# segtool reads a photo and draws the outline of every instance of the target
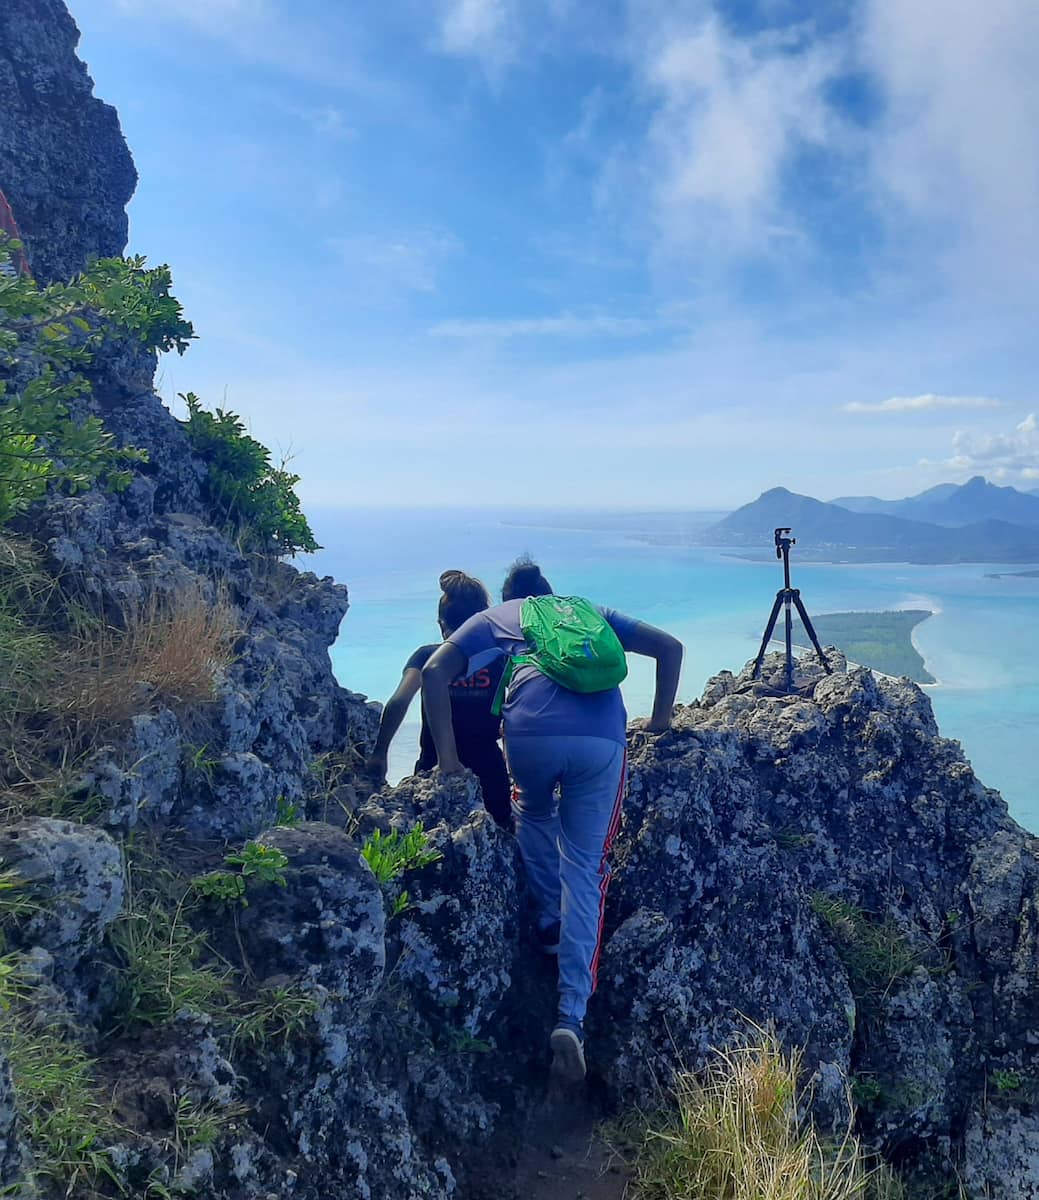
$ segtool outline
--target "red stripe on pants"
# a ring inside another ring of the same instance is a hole
[[[601,874],[598,930],[595,950],[591,965],[592,993],[597,989],[598,969],[604,930],[606,897],[611,875],[608,864],[608,858],[615,838],[620,826],[622,807],[626,784],[626,771],[627,755],[625,750],[616,799],[603,847],[599,870]]]

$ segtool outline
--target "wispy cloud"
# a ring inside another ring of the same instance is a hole
[[[441,322],[430,329],[432,335],[440,337],[488,339],[502,339],[522,337],[584,338],[589,337],[629,338],[642,336],[659,330],[662,324],[659,320],[601,315],[597,316],[580,316],[568,313],[557,316],[534,318],[455,320]]]
[[[449,258],[461,250],[462,242],[450,232],[412,231],[400,235],[346,237],[329,239],[328,245],[341,257],[345,268],[367,285],[383,293],[418,292],[432,292],[436,290],[440,273]]]
[[[864,64],[878,82],[885,101],[884,116],[869,138],[870,183],[897,218],[911,218],[917,259],[930,251],[939,266],[976,292],[979,278],[1032,288],[1039,280],[1039,142],[1039,80],[1034,51],[1039,42],[1039,6],[1032,0],[880,0],[863,0],[860,49]]]
[[[841,406],[841,411],[852,413],[875,413],[912,412],[957,409],[989,409],[1003,406],[1001,400],[988,397],[964,396],[953,396],[933,394],[923,394],[909,397],[893,397],[877,402],[866,402],[852,401]]]
[[[675,29],[672,21],[656,21],[642,42],[634,64],[656,109],[648,131],[649,167],[664,235],[671,242],[707,242],[720,236],[739,245],[762,244],[797,231],[796,215],[783,209],[781,198],[784,173],[799,149],[835,145],[835,115],[826,98],[826,88],[839,69],[840,57],[830,45],[796,30],[784,38],[772,33],[741,37],[730,32],[712,8],[701,6],[693,21]]]

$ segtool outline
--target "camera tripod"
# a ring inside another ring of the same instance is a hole
[[[791,527],[775,527],[774,538],[777,559],[783,560],[784,574],[784,586],[777,593],[765,630],[752,673],[752,680],[759,677],[767,646],[773,635],[780,609],[784,609],[785,629],[785,690],[789,693],[794,691],[794,669],[792,651],[792,626],[791,603],[795,607],[823,667],[827,674],[831,673],[830,665],[821,647],[808,614],[800,597],[800,591],[791,587],[789,556],[791,546],[797,542],[791,535]]]

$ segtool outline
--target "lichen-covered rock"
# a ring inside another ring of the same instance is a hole
[[[275,1140],[292,1144],[293,1195],[313,1200],[338,1192],[384,1200],[405,1196],[454,1196],[462,1146],[476,1147],[491,1135],[504,1103],[515,1103],[529,1059],[506,1044],[501,1032],[526,1005],[515,977],[521,953],[515,847],[485,813],[474,777],[442,781],[427,775],[380,793],[364,808],[355,840],[333,826],[313,822],[263,833],[261,843],[280,849],[288,858],[283,889],[275,883],[250,890],[249,905],[239,917],[242,948],[253,969],[308,989],[316,1004],[313,1035],[255,1062],[255,1085],[266,1098],[262,1112]],[[421,818],[439,859],[380,886],[359,851],[373,829],[408,831]],[[404,889],[408,907],[388,919]]]
[[[310,822],[294,828],[276,828],[258,838],[263,845],[280,850],[288,859],[283,885],[272,882],[252,890],[250,904],[239,917],[239,929],[245,958],[258,977],[285,976],[321,986],[350,1010],[352,1020],[359,1018],[380,987],[385,967],[385,913],[382,893],[358,847],[343,831],[329,824]]]
[[[968,1194],[972,1199],[993,1197],[1020,1200],[1037,1200],[1039,1196],[1039,1115],[1016,1108],[987,1107],[973,1114],[965,1134],[965,1149],[962,1176]]]
[[[97,950],[104,934],[121,909],[124,887],[121,856],[116,844],[101,830],[49,818],[29,818],[0,830],[0,861],[5,869],[14,872],[19,883],[18,893],[26,897],[30,910],[11,923],[4,936],[12,948],[42,947],[53,957],[55,976],[68,986],[73,983],[78,965]]]
[[[372,798],[360,813],[359,834],[381,827],[406,833],[418,823],[424,827],[430,849],[440,857],[423,870],[408,873],[399,885],[407,890],[409,905],[396,927],[401,946],[397,971],[423,1009],[451,1013],[452,1025],[475,1036],[512,984],[511,969],[518,947],[520,887],[520,865],[514,839],[500,830],[484,807],[476,777],[469,772],[442,780],[429,774],[414,776]]]
[[[75,52],[80,33],[62,0],[5,0],[0,10],[0,189],[6,193],[26,242],[34,275],[44,281],[69,278],[92,257],[121,254],[128,238],[125,208],[136,186],[137,175],[114,109],[92,96],[93,83]]]

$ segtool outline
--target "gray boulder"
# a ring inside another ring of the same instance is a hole
[[[96,952],[106,931],[121,910],[124,884],[120,851],[110,837],[99,829],[48,818],[29,818],[0,830],[0,860],[5,870],[13,871],[29,904],[28,912],[14,920],[4,934],[11,949],[44,948],[53,958],[55,979],[74,987],[78,967]]]

